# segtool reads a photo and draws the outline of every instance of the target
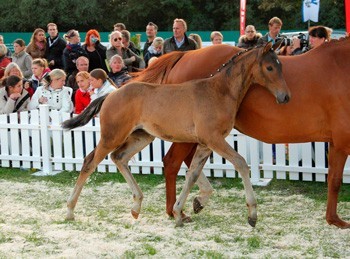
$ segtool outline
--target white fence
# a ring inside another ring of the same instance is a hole
[[[8,115],[0,115],[0,167],[33,168],[40,169],[43,174],[53,174],[57,171],[68,170],[80,171],[85,155],[90,153],[98,142],[100,137],[99,119],[95,118],[85,126],[69,131],[63,130],[60,125],[62,121],[70,118],[70,114],[63,114],[56,111],[49,112],[47,105],[42,105],[39,110],[34,110],[30,112],[15,113]],[[275,145],[275,156],[271,144],[263,143],[242,134],[233,129],[227,140],[247,161],[251,169],[251,179],[254,185],[265,185],[271,178],[310,181],[326,181],[327,173],[327,160],[326,155],[327,143],[281,144]],[[152,147],[148,146],[128,163],[133,174],[163,174],[162,158],[172,143],[156,140],[152,143]],[[214,152],[204,167],[204,171],[207,176],[232,178],[239,177],[231,163],[226,163],[224,159]],[[108,156],[99,164],[97,171],[102,172],[117,172],[117,168]],[[350,183],[350,163],[348,159],[344,173],[343,183]],[[179,175],[184,175],[187,167],[183,164]]]

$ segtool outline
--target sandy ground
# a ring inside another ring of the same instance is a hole
[[[280,193],[272,193],[261,190],[257,193],[259,204],[259,219],[256,229],[247,224],[247,213],[244,201],[244,191],[235,189],[216,191],[207,207],[199,214],[193,216],[194,222],[187,224],[182,228],[174,228],[174,221],[165,215],[164,183],[146,192],[141,216],[136,221],[130,214],[132,197],[127,185],[123,183],[107,183],[100,186],[89,185],[85,187],[77,205],[75,222],[64,221],[66,210],[66,200],[73,188],[40,181],[25,183],[0,181],[0,258],[142,258],[146,257],[163,258],[265,258],[318,258],[341,258],[350,257],[350,230],[340,230],[327,224],[325,220],[325,204],[318,205],[312,200],[300,195],[284,196]],[[339,211],[341,215],[349,215],[350,203],[339,203]],[[192,208],[188,201],[187,212]],[[189,199],[193,199],[194,192]]]

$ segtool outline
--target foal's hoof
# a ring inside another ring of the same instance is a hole
[[[139,213],[138,213],[133,210],[131,210],[131,212],[132,216],[136,219],[138,219]]]
[[[249,217],[248,216],[248,221],[249,225],[252,225],[250,226],[255,227],[256,225],[257,219],[253,219]]]
[[[182,216],[182,222],[187,223],[191,223],[192,221],[191,217],[184,214]]]
[[[193,209],[195,214],[198,214],[204,207],[200,202],[198,198],[196,197],[193,201]]]

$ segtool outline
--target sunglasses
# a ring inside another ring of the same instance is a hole
[[[119,38],[115,38],[113,39],[114,41],[115,42],[119,40],[120,42],[122,39],[120,36]]]

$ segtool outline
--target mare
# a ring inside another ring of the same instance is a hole
[[[255,226],[257,218],[256,202],[249,176],[249,168],[245,161],[224,139],[232,129],[238,108],[251,83],[259,83],[268,89],[276,98],[277,102],[282,103],[289,102],[289,90],[282,75],[281,65],[272,47],[272,43],[268,43],[263,47],[237,53],[223,69],[211,78],[186,82],[181,84],[167,85],[153,84],[142,82],[133,82],[105,96],[95,100],[79,115],[62,123],[63,128],[70,129],[84,125],[100,111],[101,138],[97,146],[85,159],[74,189],[67,203],[68,210],[66,219],[74,219],[74,209],[84,184],[88,176],[92,174],[98,164],[111,152],[111,158],[126,180],[132,190],[134,202],[131,212],[136,219],[140,212],[143,195],[128,167],[129,160],[157,137],[172,142],[187,142],[198,143],[189,171],[185,185],[177,202],[174,206],[173,212],[177,226],[183,225],[181,212],[190,190],[196,181],[209,155],[214,151],[224,157],[234,165],[241,175],[245,189],[248,209],[248,221],[251,226]]]
[[[342,181],[343,171],[346,160],[350,152],[350,72],[350,38],[338,41],[334,40],[304,54],[297,56],[278,56],[283,66],[282,72],[293,97],[289,103],[281,107],[277,105],[265,89],[257,85],[250,87],[239,109],[235,123],[235,128],[247,135],[267,143],[296,143],[320,141],[330,143],[328,163],[328,196],[326,214],[327,222],[341,228],[349,228],[350,224],[342,220],[337,213],[337,200]],[[241,49],[226,45],[218,45],[184,53],[171,53],[160,58],[146,70],[142,72],[136,80],[163,83],[177,83],[193,79],[205,77],[216,69],[218,65],[224,63]],[[183,160],[189,166],[196,145],[192,143],[174,143],[163,160],[166,183],[167,213],[171,216],[173,207],[176,197],[176,177]],[[199,212],[206,202],[212,190],[210,184],[203,174],[201,182],[197,182],[200,188],[200,196],[194,200],[194,206],[195,212]]]

